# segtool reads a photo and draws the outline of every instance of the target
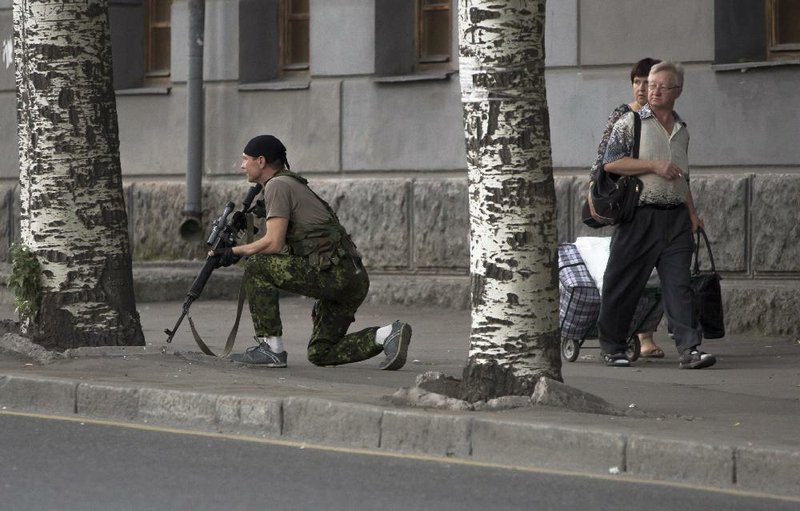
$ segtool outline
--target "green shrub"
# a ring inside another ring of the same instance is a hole
[[[26,325],[33,321],[40,308],[42,295],[41,282],[41,267],[34,253],[24,245],[15,243],[11,246],[12,268],[11,274],[7,285],[14,291],[16,308],[21,322]]]

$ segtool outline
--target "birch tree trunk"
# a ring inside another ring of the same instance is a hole
[[[144,345],[144,340],[134,298],[126,213],[122,189],[117,116],[112,80],[112,69],[107,0],[13,0],[14,50],[16,73],[21,196],[21,242],[32,250],[41,266],[42,304],[27,327],[32,340],[50,348],[64,349],[81,346],[116,345]]]
[[[531,395],[540,375],[561,381],[561,364],[559,348],[556,211],[544,69],[544,38],[545,0],[459,0],[460,73],[469,182],[471,295],[472,299],[470,350],[462,381],[462,398],[473,401],[508,395]]]

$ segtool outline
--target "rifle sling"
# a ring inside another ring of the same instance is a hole
[[[202,352],[207,355],[222,358],[227,357],[232,351],[237,335],[241,317],[245,295],[245,284],[246,270],[243,275],[238,294],[238,300],[236,317],[234,323],[226,341],[225,347],[220,355],[216,355],[207,345],[196,330],[194,323],[190,315],[187,316],[194,339],[196,343]],[[246,215],[247,224],[246,229],[246,243],[250,243],[253,239],[253,234],[254,219],[252,214],[248,213]]]

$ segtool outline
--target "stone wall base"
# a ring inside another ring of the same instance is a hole
[[[367,178],[313,177],[313,188],[330,203],[358,246],[372,278],[369,302],[469,309],[469,202],[467,177],[428,176]],[[797,207],[792,207],[800,193],[799,174],[721,173],[692,176],[693,194],[711,242],[717,269],[722,273],[727,329],[733,334],[800,335],[800,246],[797,235],[800,218]],[[177,182],[137,181],[125,187],[134,270],[135,295],[140,302],[184,299],[206,254],[205,237],[190,242],[179,237],[185,184]],[[573,242],[577,236],[611,236],[611,229],[593,230],[580,223],[580,211],[586,186],[585,176],[556,175],[558,242]],[[16,184],[0,186],[0,230],[0,266],[9,259],[8,249],[19,234],[19,190]],[[210,181],[203,186],[204,226],[217,217],[219,206],[230,200],[239,201],[248,188],[240,181]],[[215,272],[202,296],[207,299],[236,299],[242,269],[228,268]],[[703,269],[710,267],[705,253],[700,257]],[[0,300],[9,301],[8,292],[0,293]]]
[[[370,272],[370,292],[365,302],[379,304],[394,304],[406,306],[429,306],[465,310],[469,309],[469,277],[463,276],[384,274]],[[137,302],[151,302],[183,300],[203,264],[198,261],[143,263],[134,265],[134,290]],[[236,299],[241,283],[242,269],[238,267],[217,269],[210,278],[202,295],[203,299]]]

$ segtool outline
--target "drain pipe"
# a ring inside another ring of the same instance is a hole
[[[189,49],[187,88],[187,145],[186,200],[183,213],[184,217],[179,230],[181,237],[186,240],[195,240],[203,238],[201,193],[204,156],[204,105],[203,72],[204,36],[205,0],[188,0],[189,22]]]

